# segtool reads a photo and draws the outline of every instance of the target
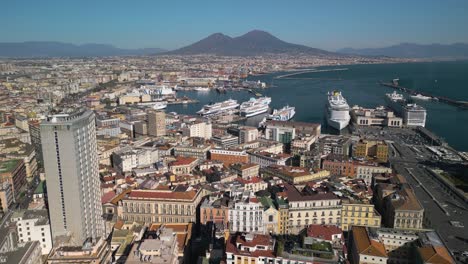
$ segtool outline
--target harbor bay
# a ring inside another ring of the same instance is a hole
[[[347,65],[345,70],[341,66],[316,68],[320,71],[299,72],[293,75],[283,72],[249,77],[250,80],[259,80],[268,84],[270,88],[257,90],[263,95],[271,97],[272,101],[269,107],[278,109],[288,104],[297,108],[294,121],[315,122],[322,123],[322,130],[326,133],[339,133],[333,129],[327,127],[325,119],[325,107],[327,100],[327,92],[334,90],[340,90],[350,106],[374,107],[385,104],[385,94],[393,92],[393,89],[379,85],[381,81],[389,82],[398,77],[400,85],[418,91],[446,97],[460,101],[468,101],[468,61],[452,61],[450,62],[434,62],[360,65]],[[427,115],[426,128],[441,137],[457,150],[468,151],[468,141],[463,139],[468,129],[468,111],[442,102],[413,100],[427,109]],[[167,107],[168,112],[174,111],[181,114],[195,114],[203,105],[232,98],[240,102],[247,101],[253,94],[243,91],[228,91],[224,94],[220,94],[213,90],[208,91],[178,91],[178,97],[185,96],[196,99],[199,103],[183,105],[171,105]],[[256,116],[245,121],[250,125],[262,120],[263,116]],[[403,94],[407,99],[411,99],[409,94]],[[288,78],[280,78],[286,74]]]

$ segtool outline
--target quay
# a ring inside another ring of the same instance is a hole
[[[345,71],[349,69],[347,68],[337,68],[333,69],[321,69],[323,70],[315,69],[311,69],[303,71],[295,72],[282,75],[274,77],[274,79],[280,79],[285,78],[292,79],[291,76],[303,74],[308,73],[315,73],[324,72],[341,71]]]
[[[427,96],[439,101],[439,102],[443,102],[463,109],[468,109],[468,102],[463,101],[459,101],[446,97],[433,95],[426,92],[422,92],[418,91],[398,85],[398,84],[382,82],[379,82],[380,85],[398,90],[402,91],[411,95],[415,95],[420,94],[424,96]]]

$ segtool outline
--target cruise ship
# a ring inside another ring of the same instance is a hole
[[[246,117],[250,117],[258,115],[267,112],[269,108],[269,104],[271,103],[271,98],[269,97],[261,97],[259,98],[250,98],[250,100],[243,102],[240,106],[240,115]]]
[[[273,110],[273,113],[266,118],[267,120],[282,121],[287,121],[293,118],[296,112],[295,111],[295,107],[292,107],[287,105],[287,106],[284,107],[278,110],[276,109]]]
[[[212,104],[205,105],[201,110],[196,113],[203,116],[219,115],[231,111],[239,106],[238,102],[236,100],[230,99],[225,101]]]
[[[423,107],[414,103],[408,103],[402,94],[398,94],[395,90],[392,94],[386,94],[386,100],[389,107],[395,111],[395,113],[402,117],[405,125],[410,126],[420,126],[425,127],[426,117],[427,116],[426,109]]]
[[[328,125],[338,130],[341,130],[348,126],[351,118],[349,112],[350,108],[346,100],[339,91],[334,91],[332,92],[328,92],[328,100],[326,112]]]

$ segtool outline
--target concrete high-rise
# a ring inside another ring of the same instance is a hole
[[[165,112],[161,111],[149,111],[147,114],[147,118],[148,124],[147,131],[148,135],[157,137],[166,135],[166,133]]]
[[[98,162],[95,123],[95,115],[91,110],[86,111],[79,111],[73,114],[65,114],[50,116],[47,121],[41,123],[40,127],[41,139],[47,185],[49,212],[53,239],[62,236],[71,236],[70,245],[81,245],[88,237],[96,241],[103,235],[104,227],[102,216]]]

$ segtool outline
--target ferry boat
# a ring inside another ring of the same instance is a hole
[[[350,108],[346,100],[339,91],[333,91],[328,93],[328,100],[326,112],[328,125],[338,130],[341,130],[348,126],[351,118],[349,112]]]
[[[394,91],[391,93],[386,94],[385,98],[387,105],[397,113],[400,113],[402,103],[403,104],[405,104],[406,101],[403,95],[398,93],[395,91]]]
[[[167,102],[163,101],[154,101],[152,102],[143,102],[138,104],[138,105],[145,106],[149,106],[156,110],[165,109],[167,106]]]
[[[429,96],[425,96],[421,94],[417,94],[415,95],[411,95],[411,98],[418,100],[423,100],[425,101],[430,100],[433,98]]]
[[[271,98],[269,97],[261,97],[259,98],[250,98],[249,101],[243,102],[240,106],[240,115],[246,117],[250,117],[258,115],[267,112],[269,108],[269,104],[271,103]]]
[[[398,93],[394,91],[394,92],[390,94],[386,94],[386,100],[389,107],[397,114],[403,118],[403,121],[406,126],[420,126],[424,127],[425,125],[427,113],[425,108],[421,106],[414,103],[410,105],[403,96],[404,95]]]
[[[239,107],[238,101],[231,99],[225,101],[212,104],[205,105],[202,109],[197,112],[197,114],[204,116],[218,115],[221,114],[229,112],[238,107]]]
[[[287,106],[284,107],[278,110],[276,109],[274,109],[272,114],[266,117],[267,120],[282,121],[287,121],[293,118],[296,112],[295,111],[295,107],[292,107],[287,105]]]

